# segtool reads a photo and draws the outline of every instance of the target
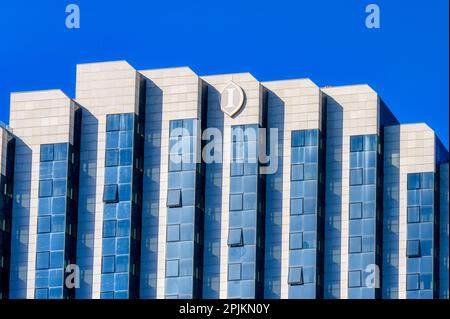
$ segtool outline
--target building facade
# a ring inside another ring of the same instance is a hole
[[[320,88],[308,79],[260,82],[248,73],[199,76],[187,67],[137,71],[124,61],[82,64],[77,66],[76,95],[73,100],[59,90],[13,93],[11,97],[10,129],[2,128],[0,139],[2,190],[0,201],[0,297],[19,299],[256,299],[449,299],[448,153],[432,129],[425,124],[400,124],[375,91],[367,85],[358,85]]]

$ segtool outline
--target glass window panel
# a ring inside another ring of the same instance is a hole
[[[244,193],[243,196],[243,209],[246,210],[253,210],[257,208],[257,194],[255,193]]]
[[[50,144],[46,145],[41,145],[40,150],[40,161],[42,162],[49,161],[53,161],[54,157],[54,146],[53,144]]]
[[[51,234],[51,236],[50,249],[54,251],[59,250],[63,250],[64,248],[65,233],[57,233],[55,234]]]
[[[299,215],[303,214],[303,198],[300,198],[296,199],[291,199],[290,202],[290,214],[293,215]]]
[[[121,149],[120,152],[120,160],[119,162],[120,166],[125,166],[132,165],[132,155],[133,155],[132,151],[133,149],[129,148],[131,149]]]
[[[49,267],[50,257],[50,253],[48,252],[38,252],[36,255],[36,269],[40,270],[41,269],[48,269]]]
[[[113,203],[118,202],[118,185],[116,184],[112,184],[114,185],[105,185],[104,188],[103,201],[106,203]]]
[[[288,284],[291,285],[303,285],[303,274],[302,267],[291,267],[289,268],[288,277]]]
[[[40,289],[36,289],[35,292],[35,298],[38,299],[48,299],[48,289],[46,288],[42,288]]]
[[[236,229],[231,229],[229,230],[228,241],[228,245],[234,247],[243,246],[243,235],[242,228],[238,228]]]
[[[408,207],[407,210],[408,220],[407,218],[408,223],[416,223],[420,222],[420,207],[418,206],[411,206],[413,207]]]
[[[363,183],[363,169],[351,169],[350,172],[350,185],[362,185]]]
[[[111,115],[107,115],[106,131],[108,132],[113,131],[119,131],[120,129],[120,114],[109,114]]]
[[[51,218],[48,216],[44,216],[46,217],[39,217],[38,220],[38,233],[50,233],[51,231]]]
[[[114,149],[110,149],[112,150],[106,150],[105,157],[105,166],[108,167],[114,166],[118,166],[119,162],[119,151]]]
[[[54,162],[53,169],[53,178],[66,178],[68,169],[67,168],[67,162]]]
[[[368,185],[372,184],[376,184],[376,169],[375,169],[369,168],[371,169],[365,169],[363,174],[364,178],[364,184]]]
[[[240,176],[244,175],[244,164],[242,163],[231,163],[231,176]]]
[[[422,173],[421,176],[421,182],[420,184],[422,189],[433,189],[434,187],[434,173],[430,173]]]
[[[433,205],[434,194],[433,190],[421,190],[421,196],[420,194],[421,200],[420,202],[422,206],[429,206]]]
[[[66,188],[67,190],[66,183],[67,183],[66,179],[59,179],[57,180],[53,180],[53,192],[52,196],[65,196],[66,194]]]
[[[52,232],[64,232],[66,227],[65,222],[66,220],[64,215],[60,215],[56,216],[53,216],[51,219],[51,228]]]
[[[129,254],[130,250],[130,242],[129,238],[119,238],[117,239],[116,254]]]
[[[229,264],[228,267],[228,281],[232,281],[241,280],[242,271],[242,267],[240,263],[236,263],[234,264]]]
[[[406,289],[407,291],[418,290],[420,286],[419,285],[419,274],[407,274],[407,278]]]
[[[305,145],[305,131],[301,130],[303,131],[292,131],[292,135],[291,146],[294,147],[301,147]]]
[[[420,174],[418,173],[409,173],[407,177],[407,189],[410,190],[422,188],[420,186]]]
[[[115,237],[116,235],[116,221],[114,220],[107,220],[103,222],[103,237],[106,238],[111,237]]]
[[[119,132],[107,132],[106,135],[106,149],[115,149],[119,148]]]
[[[361,287],[362,283],[361,276],[361,271],[350,271],[348,274],[348,287],[350,288]]]
[[[102,259],[102,273],[111,273],[115,272],[115,257],[113,256],[104,256]]]
[[[316,130],[306,130],[305,133],[305,145],[312,146],[318,145],[318,131]]]
[[[180,226],[178,225],[170,225],[168,226],[167,227],[167,241],[171,242],[172,241],[179,241],[180,239]]]
[[[367,151],[376,151],[377,149],[377,136],[375,135],[365,135],[364,138],[364,150]]]
[[[121,220],[117,221],[116,230],[116,236],[119,237],[123,237],[130,236],[131,231],[130,220],[128,219],[124,219],[126,220]]]
[[[363,136],[351,136],[350,139],[350,151],[353,152],[358,152],[363,150]]]
[[[349,253],[358,253],[362,252],[362,237],[350,237],[349,240]]]
[[[132,146],[132,140],[133,136],[132,131],[128,131],[124,132],[120,132],[120,137],[119,147],[122,148],[131,148]]]
[[[105,185],[116,184],[118,183],[118,168],[116,167],[106,167],[105,170]]]
[[[58,251],[54,252],[51,252],[50,255],[50,268],[63,268],[64,266],[64,252],[62,251]]]
[[[291,181],[296,181],[303,180],[304,176],[304,167],[301,163],[300,165],[292,165],[291,176]]]
[[[62,143],[60,144],[55,144],[54,147],[54,160],[57,161],[66,161],[68,156],[68,144],[66,143]]]
[[[128,274],[118,273],[120,274],[115,274],[115,280],[114,278],[115,284],[115,290],[127,290],[128,288],[129,275]],[[115,299],[117,294],[118,293],[115,293]]]
[[[125,272],[129,271],[129,257],[130,256],[126,255],[115,256],[115,271],[118,272]]]
[[[131,184],[119,184],[118,190],[119,194],[119,201],[127,201],[131,200]]]
[[[298,232],[296,233],[291,233],[290,236],[290,245],[289,247],[291,250],[296,249],[302,249],[303,247],[303,234],[302,232]]]
[[[178,277],[179,275],[179,260],[167,260],[166,263],[166,277]]]
[[[241,194],[231,194],[230,197],[230,209],[231,211],[235,211],[242,210],[243,208],[243,195]]]
[[[134,114],[132,113],[127,113],[125,114],[121,114],[120,119],[120,130],[123,131],[128,131],[133,130]]]
[[[194,240],[194,227],[192,223],[188,223],[190,224],[182,224],[180,227],[180,240],[185,241],[189,241]]]
[[[434,213],[433,210],[433,206],[421,206],[420,209],[420,221],[423,222],[433,222]]]
[[[52,180],[41,180],[39,183],[39,197],[51,197],[53,193],[53,184]]]
[[[304,167],[304,179],[307,180],[317,179],[317,164],[305,164]]]
[[[305,152],[303,147],[296,147],[298,148],[293,148],[291,152],[292,154],[292,164],[297,164],[304,163],[305,161]]]
[[[167,203],[167,207],[171,208],[174,207],[181,207],[182,205],[181,190],[179,189],[171,189],[173,190],[168,190]]]
[[[351,203],[350,206],[350,219],[361,219],[362,217],[362,203]]]
[[[418,240],[408,240],[407,243],[407,257],[420,257],[420,241]]]
[[[53,198],[52,201],[52,213],[56,215],[63,214],[65,214],[66,208],[66,198],[62,197],[57,197],[59,198]]]
[[[40,173],[39,177],[41,180],[46,179],[52,179],[53,177],[53,163],[51,162],[44,162],[40,163]]]

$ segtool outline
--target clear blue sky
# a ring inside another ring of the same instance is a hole
[[[0,120],[9,123],[9,94],[13,91],[60,88],[73,97],[75,89],[75,67],[76,63],[125,59],[137,69],[183,66],[189,66],[200,75],[248,71],[261,81],[280,79],[310,77],[318,86],[367,83],[376,90],[402,123],[425,122],[434,128],[448,149],[449,83],[448,0],[421,1],[417,0],[353,0],[349,1],[325,0],[256,0],[217,0],[165,1],[59,0],[21,1],[1,0],[0,5]],[[81,29],[71,31],[65,27],[65,6],[70,3],[79,4],[81,11]],[[381,29],[368,30],[365,26],[365,6],[370,3],[378,4],[381,10]]]

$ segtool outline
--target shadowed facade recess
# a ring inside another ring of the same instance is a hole
[[[381,99],[367,84],[320,88],[308,79],[260,82],[248,73],[199,76],[187,67],[137,71],[125,61],[77,64],[76,95],[73,100],[59,90],[11,93],[10,126],[0,126],[1,191],[0,198],[0,298],[23,299],[158,299],[169,298],[192,299],[427,299],[449,299],[448,153],[432,129],[425,124],[400,124]]]

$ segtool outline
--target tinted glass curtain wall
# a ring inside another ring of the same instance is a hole
[[[290,207],[289,260],[288,282],[289,286],[288,297],[295,299],[314,299],[321,296],[321,278],[323,278],[323,266],[321,250],[322,209],[319,199],[319,130],[292,131],[291,140],[291,161],[290,178],[291,182]]]
[[[377,265],[379,265],[380,244],[381,237],[377,232],[381,217],[377,203],[377,199],[379,196],[377,171],[378,161],[378,139],[376,135],[366,135],[362,136],[350,136],[350,177],[349,182],[350,186],[349,219],[348,260],[349,265],[348,272],[348,298],[353,299],[372,299],[379,297],[379,270]]]
[[[143,128],[142,119],[133,113],[107,115],[106,129],[105,174],[105,183],[103,195],[104,209],[101,278],[101,299],[120,299],[137,298],[139,294],[139,271],[140,237],[142,186]]]
[[[189,299],[201,297],[202,260],[203,224],[202,217],[204,213],[203,209],[202,188],[203,173],[202,164],[197,162],[197,119],[186,119],[169,121],[169,164],[167,202],[166,257],[165,266],[165,299]]]
[[[76,138],[74,144],[65,143],[40,145],[40,154],[39,195],[38,213],[36,263],[35,299],[59,299],[74,298],[74,290],[66,284],[66,266],[76,263],[75,257],[76,249],[78,185],[79,163],[79,139]]]
[[[11,229],[12,217],[14,164],[15,144],[15,140],[12,135],[4,131],[4,141],[0,136],[0,147],[5,148],[1,151],[6,152],[6,156],[0,157],[0,165],[4,165],[4,170],[0,174],[0,299],[7,299],[9,295],[9,281],[11,250]]]
[[[261,296],[262,282],[262,272],[263,262],[260,258],[262,249],[263,215],[261,201],[261,195],[262,179],[259,173],[258,152],[258,125],[239,125],[232,128],[229,209],[228,250],[228,298],[239,299],[257,298]]]
[[[425,173],[411,173],[407,175],[407,235],[406,256],[407,260],[406,269],[406,297],[409,299],[432,299],[437,293],[438,281],[434,279],[437,275],[436,268],[437,249],[436,230],[436,219],[434,203],[435,202],[434,187],[435,189],[434,173],[429,172]]]

